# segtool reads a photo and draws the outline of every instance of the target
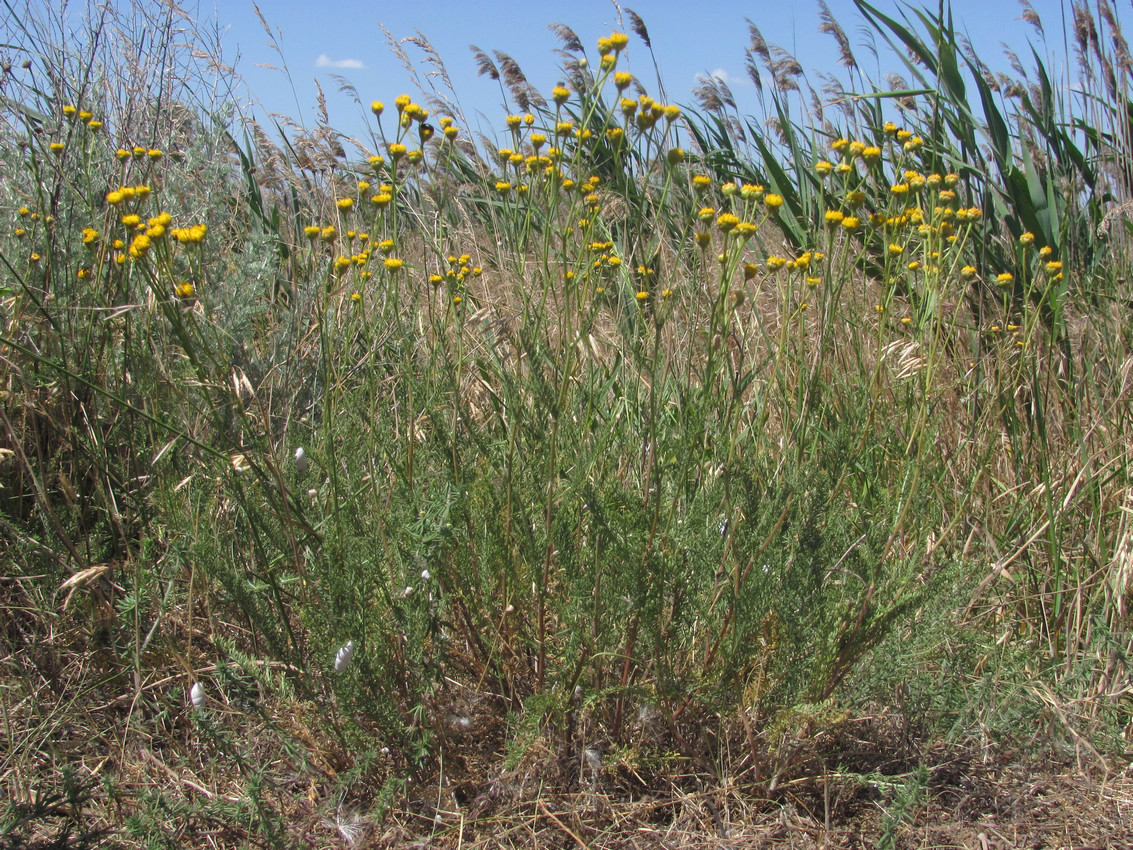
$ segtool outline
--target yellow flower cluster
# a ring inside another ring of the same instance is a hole
[[[190,243],[195,244],[201,242],[205,236],[207,231],[207,226],[203,224],[198,224],[185,228],[175,228],[170,231],[173,237],[180,243]]]
[[[136,186],[125,186],[107,193],[105,199],[107,203],[116,206],[125,202],[130,202],[143,200],[149,196],[151,189],[148,185],[140,185]]]

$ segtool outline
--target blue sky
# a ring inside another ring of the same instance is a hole
[[[515,58],[532,84],[546,95],[561,77],[555,52],[561,45],[547,27],[553,23],[565,23],[577,33],[593,58],[595,41],[618,27],[618,8],[608,0],[458,2],[454,0],[432,0],[423,3],[345,0],[332,3],[263,2],[260,10],[278,36],[283,59],[272,48],[250,0],[213,0],[225,53],[261,104],[254,110],[259,117],[272,110],[315,124],[316,79],[326,93],[331,126],[346,133],[362,133],[364,110],[341,92],[336,76],[350,81],[366,106],[375,98],[390,104],[399,92],[419,96],[408,72],[390,49],[382,26],[397,39],[422,33],[442,57],[472,129],[496,133],[506,112],[497,83],[477,75],[470,44],[488,51],[501,50]],[[729,81],[743,111],[756,111],[755,89],[744,73],[744,50],[748,43],[746,16],[758,26],[766,39],[796,56],[806,71],[836,71],[837,48],[831,36],[820,33],[818,0],[736,3],[627,0],[647,26],[670,102],[692,103],[691,90],[699,74],[716,73]],[[1028,38],[1052,58],[1047,66],[1053,71],[1062,66],[1064,16],[1069,19],[1069,0],[1032,0],[1045,26],[1047,44],[1044,49],[1033,27],[1020,19],[1021,8],[1015,0],[952,0],[957,28],[969,36],[982,59],[994,68],[1006,70],[1001,41],[1026,57]],[[859,47],[861,20],[851,0],[828,0],[829,7],[853,43],[859,61],[869,69],[870,53]],[[627,56],[618,67],[632,70],[655,95],[653,61],[638,39],[632,36]],[[903,6],[892,0],[871,0],[876,7],[896,17]],[[422,72],[427,71],[421,52],[408,43],[404,48]],[[896,59],[883,53],[882,71],[901,70]],[[285,64],[292,78],[262,66]],[[212,11],[201,5],[200,18],[211,18]],[[1119,9],[1127,21],[1129,8]]]

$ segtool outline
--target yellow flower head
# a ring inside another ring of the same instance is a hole
[[[570,93],[569,89],[561,83],[559,83],[552,89],[552,98],[556,104],[561,105],[569,99]]]
[[[774,193],[765,195],[764,202],[767,208],[772,211],[778,210],[784,203],[782,196]]]
[[[727,233],[736,228],[740,223],[739,217],[731,213],[724,213],[717,218],[716,223],[717,228],[722,232]]]
[[[146,254],[151,246],[151,241],[149,237],[144,234],[139,234],[133,240],[128,250],[130,256],[136,259],[140,258]]]
[[[1012,274],[1008,272],[998,274],[996,280],[997,284],[1004,286],[1011,284],[1013,282],[1014,278]]]
[[[371,104],[371,111],[376,117],[380,117],[384,110],[384,104],[380,101],[374,100]]]
[[[387,257],[384,261],[385,267],[391,271],[398,271],[403,267],[404,263],[402,259],[394,257]]]

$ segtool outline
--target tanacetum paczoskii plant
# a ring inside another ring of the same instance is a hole
[[[283,847],[352,798],[408,806],[439,830],[470,787],[539,772],[549,796],[577,793],[578,763],[611,803],[641,787],[676,789],[663,805],[719,784],[704,763],[736,779],[725,795],[759,795],[829,781],[833,741],[845,776],[872,773],[885,743],[872,718],[986,743],[1053,718],[1092,746],[1121,738],[1124,660],[1133,649],[1126,594],[1130,340],[1126,211],[1130,71],[1106,16],[1095,40],[1077,8],[1081,79],[1051,84],[1045,68],[995,89],[946,16],[929,8],[899,25],[861,1],[862,24],[908,82],[872,81],[840,40],[847,72],[834,102],[753,28],[746,64],[764,112],[753,116],[720,76],[701,81],[689,102],[646,70],[655,46],[637,15],[591,48],[560,25],[567,61],[541,92],[505,52],[474,50],[479,71],[499,83],[504,107],[470,135],[436,54],[426,49],[434,92],[359,91],[364,128],[332,130],[330,103],[314,130],[283,119],[268,127],[228,107],[172,7],[137,7],[145,37],[61,45],[14,15],[9,50],[33,65],[5,70],[0,169],[8,219],[0,231],[0,345],[6,362],[0,488],[12,610],[5,720],[13,787],[72,788],[50,749],[61,740],[94,766],[109,757],[146,795],[111,778],[69,798],[130,819],[107,827],[151,840],[173,816],[190,829]],[[168,782],[155,809],[140,752],[196,765],[200,787],[240,789],[243,814]],[[300,827],[277,792],[314,769]],[[600,812],[569,825],[581,836],[606,828]],[[504,818],[493,794],[472,808]],[[133,26],[115,5],[105,20]]]

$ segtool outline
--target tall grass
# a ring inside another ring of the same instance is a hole
[[[944,669],[955,661],[944,649],[914,662],[915,634],[944,632],[1013,651],[974,660],[961,676],[1029,677],[1033,701],[1053,701],[1077,741],[1110,729],[1128,654],[1130,371],[1128,56],[1113,7],[1075,8],[1080,78],[1054,82],[1038,46],[1016,80],[994,76],[955,32],[947,6],[892,15],[859,1],[861,20],[911,80],[870,81],[824,5],[821,27],[838,41],[848,79],[808,93],[803,70],[752,28],[751,74],[769,74],[763,117],[739,116],[723,82],[705,83],[698,112],[662,100],[662,85],[618,70],[624,51],[652,48],[643,20],[588,49],[563,25],[564,85],[540,94],[505,53],[477,57],[516,106],[491,144],[472,144],[457,116],[406,96],[373,105],[368,149],[348,157],[329,126],[263,128],[232,112],[223,68],[184,52],[188,22],[174,6],[99,11],[74,49],[70,19],[12,13],[3,90],[3,354],[6,362],[2,493],[7,625],[4,723],[15,742],[3,768],[26,800],[32,775],[55,775],[74,755],[57,730],[86,727],[118,757],[173,739],[185,770],[202,750],[231,759],[239,804],[177,810],[139,795],[129,827],[136,836],[169,834],[168,818],[228,824],[282,841],[294,776],[341,776],[395,797],[403,780],[441,789],[469,752],[511,751],[511,766],[557,754],[568,787],[591,761],[641,777],[675,759],[700,774],[702,752],[766,793],[788,776],[820,773],[827,737],[916,665]],[[944,713],[987,728],[990,715],[953,706]],[[181,701],[195,682],[206,696],[188,714]]]

